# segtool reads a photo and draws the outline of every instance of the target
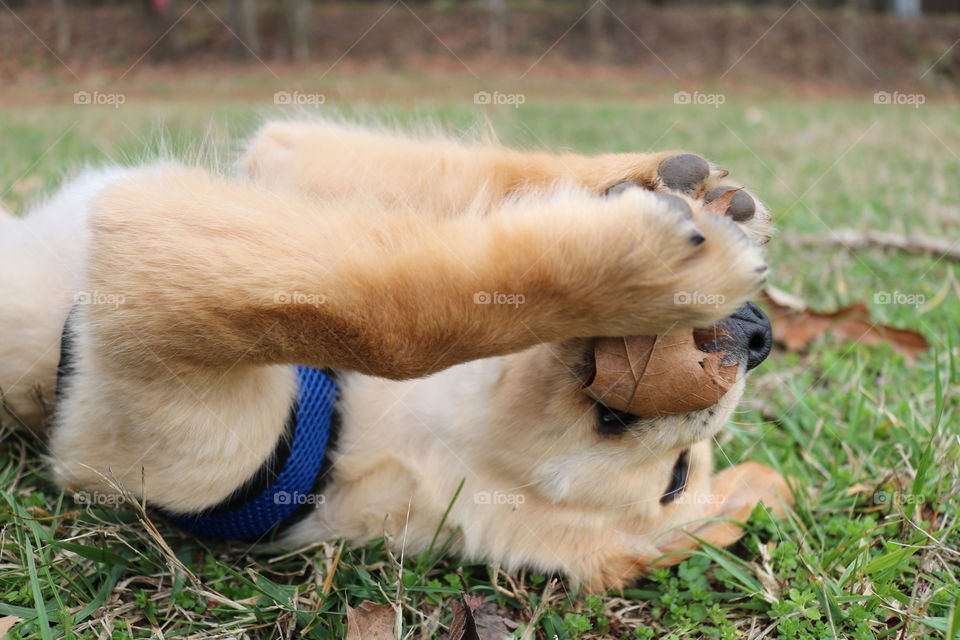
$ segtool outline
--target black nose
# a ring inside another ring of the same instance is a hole
[[[770,353],[772,346],[772,330],[770,322],[765,313],[757,306],[751,302],[747,302],[739,308],[725,322],[727,330],[735,340],[737,345],[747,354],[747,370],[753,369],[763,362]]]

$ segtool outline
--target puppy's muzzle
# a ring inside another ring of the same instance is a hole
[[[701,345],[700,350],[710,353],[721,351],[725,352],[722,362],[726,364],[745,362],[747,370],[753,369],[763,362],[771,351],[773,339],[770,320],[758,306],[751,302],[747,302],[739,308],[733,314],[716,325],[722,335],[716,339]]]

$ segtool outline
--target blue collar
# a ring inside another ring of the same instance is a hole
[[[287,526],[307,513],[322,500],[321,490],[329,473],[326,451],[336,420],[335,404],[339,385],[329,371],[298,365],[299,392],[284,434],[278,443],[277,449],[254,476],[219,505],[194,514],[165,513],[168,519],[193,534],[210,538],[244,540],[258,539],[280,525]]]
[[[322,490],[330,474],[328,445],[338,429],[339,418],[335,409],[339,386],[331,371],[297,365],[298,393],[284,432],[271,456],[253,476],[221,503],[198,513],[174,513],[161,511],[168,519],[195,535],[221,539],[249,540],[260,538],[273,530],[293,523],[322,501]],[[71,328],[75,307],[68,315],[61,338],[61,353],[57,371],[56,393],[58,401],[63,397],[67,380],[73,372],[73,338]]]

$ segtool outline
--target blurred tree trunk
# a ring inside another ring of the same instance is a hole
[[[310,0],[285,0],[286,14],[288,26],[288,34],[291,59],[296,62],[305,62],[309,60],[309,37],[311,12]]]
[[[228,17],[231,28],[236,36],[234,48],[234,56],[239,59],[249,58],[260,55],[260,47],[257,29],[257,0],[229,0]]]
[[[585,18],[589,37],[593,50],[593,57],[597,60],[606,62],[613,58],[614,49],[612,41],[613,22],[615,18],[611,15],[611,10],[604,2],[595,0],[586,0],[587,10]]]
[[[852,51],[861,51],[862,13],[859,0],[853,0],[847,5],[843,19],[843,40]],[[845,56],[848,77],[855,80],[861,77],[866,70],[862,66],[855,56]]]
[[[919,17],[922,13],[922,5],[921,0],[892,0],[892,10],[895,15],[901,18]]]
[[[180,8],[178,0],[147,0],[140,3],[142,16],[146,23],[151,35],[151,41],[156,44],[149,50],[149,59],[157,61],[176,59],[184,48],[182,30],[175,28],[180,15],[176,10]]]
[[[66,0],[53,0],[53,7],[56,32],[55,48],[58,54],[63,55],[67,54],[70,47],[70,33],[69,16],[66,3]]]
[[[507,45],[507,13],[506,0],[486,0],[486,6],[489,17],[489,48],[495,55],[500,56],[506,53]]]

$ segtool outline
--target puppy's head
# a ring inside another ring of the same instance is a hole
[[[749,302],[713,327],[714,339],[698,340],[698,348],[705,353],[719,353],[721,365],[735,369],[735,383],[715,402],[699,410],[667,415],[638,415],[606,406],[584,391],[596,374],[594,341],[587,339],[542,345],[506,358],[491,410],[495,442],[510,443],[508,447],[487,447],[489,462],[515,486],[522,486],[554,502],[601,508],[627,503],[641,496],[654,503],[676,483],[671,474],[682,451],[715,435],[731,416],[743,392],[747,374],[768,356],[772,340],[769,320],[759,308]],[[707,467],[710,461],[697,461]]]

